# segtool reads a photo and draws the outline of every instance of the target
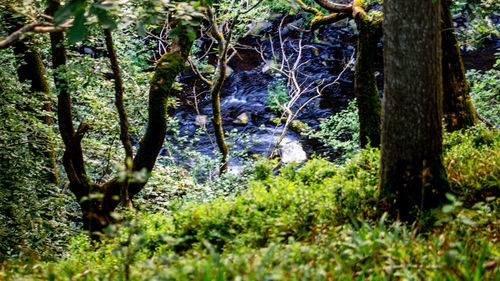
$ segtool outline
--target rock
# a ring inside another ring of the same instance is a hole
[[[199,71],[203,74],[211,74],[215,72],[215,67],[213,65],[204,63],[205,64],[203,64],[199,67]]]
[[[195,118],[194,124],[201,127],[201,128],[205,128],[205,126],[208,122],[208,116],[206,115],[197,115]]]
[[[280,150],[281,160],[284,163],[301,163],[306,161],[307,159],[307,155],[299,141],[293,141],[286,143],[282,143]]]
[[[300,134],[305,132],[309,130],[310,128],[307,124],[302,122],[298,120],[293,120],[290,125],[291,129],[297,133]]]
[[[246,112],[244,112],[237,116],[235,120],[233,120],[233,123],[239,125],[247,125],[249,121],[249,114]]]
[[[262,68],[262,73],[267,74],[271,74],[275,72],[278,67],[274,60],[268,60]]]
[[[226,67],[226,77],[229,77],[234,71],[231,67],[227,66]]]

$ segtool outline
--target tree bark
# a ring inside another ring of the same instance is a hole
[[[131,171],[133,167],[129,167],[133,158],[133,150],[129,133],[129,121],[125,110],[123,98],[124,94],[123,82],[121,75],[121,71],[113,42],[112,34],[109,29],[104,29],[105,41],[109,59],[110,59],[111,68],[113,72],[113,76],[115,88],[115,106],[119,115],[120,125],[120,139],[124,148],[125,154],[125,158],[124,163],[127,171]],[[132,203],[128,191],[128,180],[124,179],[122,183],[121,194],[120,196],[123,206],[132,207]]]
[[[358,113],[360,125],[360,143],[362,148],[366,147],[369,143],[372,147],[380,147],[380,142],[381,105],[381,100],[377,86],[377,82],[375,74],[375,68],[374,64],[376,55],[377,45],[382,34],[381,25],[381,20],[371,19],[365,17],[357,19],[358,37],[358,51],[355,69],[355,75],[354,90],[357,101]]]
[[[212,35],[217,41],[219,50],[218,51],[218,64],[210,92],[210,98],[212,106],[212,116],[211,118],[214,129],[214,133],[217,145],[222,156],[222,164],[219,170],[219,174],[225,173],[228,167],[227,158],[228,158],[229,150],[225,140],[224,132],[222,124],[220,101],[220,94],[226,77],[227,59],[227,55],[231,38],[232,27],[229,28],[228,39],[224,38],[224,34],[220,32],[212,6],[207,6],[207,17],[211,27]],[[234,20],[233,24],[238,19],[232,19]]]
[[[441,50],[440,1],[426,0],[384,0],[384,21],[383,25],[385,42],[384,50],[385,94],[383,102],[382,137],[380,184],[382,200],[381,209],[389,211],[390,215],[408,221],[416,219],[420,212],[437,206],[443,202],[445,193],[450,188],[442,162],[442,129],[441,125],[442,111],[442,71]]]
[[[354,0],[349,4],[337,4],[333,3],[328,0],[314,0],[317,4],[335,14],[325,16],[317,9],[308,7],[302,0],[298,2],[305,11],[315,14],[315,18],[312,20],[310,29],[313,30],[322,25],[334,22],[347,17],[351,17],[356,21],[358,32],[358,50],[356,63],[354,91],[357,99],[358,114],[360,125],[360,143],[363,148],[369,144],[373,147],[380,147],[381,102],[376,80],[374,63],[376,54],[376,48],[382,34],[381,25],[381,17],[370,18],[364,10],[365,0]]]
[[[443,56],[442,60],[443,70],[443,91],[444,95],[443,102],[443,107],[444,121],[448,131],[453,131],[472,126],[479,122],[478,117],[470,97],[470,92],[471,88],[470,83],[466,80],[464,67],[457,38],[455,32],[452,15],[450,10],[451,0],[442,0],[442,44]]]
[[[74,129],[72,118],[72,105],[69,87],[65,77],[64,67],[66,63],[66,52],[64,46],[64,33],[55,31],[51,36],[52,57],[56,75],[55,80],[59,92],[58,99],[58,116],[60,132],[65,145],[65,151],[63,157],[63,164],[70,182],[69,187],[82,208],[84,229],[90,232],[92,238],[98,240],[102,232],[113,220],[111,214],[120,202],[120,197],[124,194],[123,185],[116,177],[105,183],[98,184],[90,180],[85,171],[81,141],[90,127],[82,122],[77,130]],[[189,27],[181,26],[181,30],[170,46],[170,51],[162,56],[155,67],[155,72],[151,80],[148,107],[148,122],[145,134],[141,140],[136,154],[132,162],[131,172],[145,171],[147,173],[151,173],[165,138],[167,123],[167,100],[176,77],[183,68],[193,44],[194,38],[191,33],[193,26]],[[120,116],[121,126],[121,138],[125,148],[126,157],[132,157],[132,152],[128,132],[127,120],[123,104],[123,87],[117,57],[112,44],[112,38],[110,32],[106,30],[106,41],[115,78],[116,104]],[[137,194],[147,182],[128,182],[126,193],[131,198]],[[60,6],[59,0],[49,0],[49,7],[46,12],[53,16]],[[206,7],[206,3],[202,1],[202,7]],[[198,24],[201,24],[201,19],[197,18]]]

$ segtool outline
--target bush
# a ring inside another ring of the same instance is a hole
[[[6,269],[8,276],[14,279],[39,280],[61,280],[83,278],[90,280],[114,279],[145,280],[261,280],[265,279],[282,280],[382,280],[394,278],[412,280],[498,280],[500,256],[498,229],[500,199],[493,195],[475,202],[468,201],[466,191],[472,187],[495,188],[493,176],[497,175],[499,138],[496,130],[477,127],[445,135],[445,157],[451,181],[458,174],[469,172],[452,183],[457,196],[449,194],[450,204],[435,210],[434,214],[439,220],[435,226],[427,226],[428,232],[421,233],[416,227],[389,221],[377,214],[379,152],[376,148],[364,149],[341,166],[322,159],[314,159],[302,165],[284,165],[275,173],[275,163],[263,161],[257,163],[253,178],[238,195],[217,199],[206,203],[186,202],[178,209],[153,214],[142,212],[127,215],[128,221],[117,229],[110,229],[110,235],[102,244],[92,245],[83,236],[74,239],[69,256],[55,262],[27,268]],[[475,158],[483,158],[487,168],[477,164]],[[466,158],[456,159],[467,149],[471,151]]]
[[[484,200],[487,196],[498,195],[500,191],[499,183],[500,181],[500,156],[499,152],[500,146],[500,135],[497,129],[489,129],[479,126],[456,132],[444,134],[444,144],[445,150],[444,163],[448,171],[448,177],[454,192],[461,196],[465,196],[467,201],[476,202],[480,200]]]
[[[288,88],[286,84],[286,80],[282,79],[278,79],[268,85],[268,92],[267,103],[270,109],[276,114],[280,114],[284,111],[285,107],[290,101],[290,97],[288,92]]]
[[[325,145],[331,147],[339,152],[341,156],[338,159],[339,163],[345,161],[348,157],[350,155],[358,151],[360,147],[359,136],[359,121],[356,104],[356,100],[354,99],[349,104],[347,108],[330,117],[321,123],[317,131],[309,131],[304,134],[312,138],[317,138]]]
[[[500,70],[493,69],[482,73],[476,70],[469,70],[467,73],[467,79],[472,83],[472,87],[470,95],[477,112],[498,128],[500,128],[500,114],[499,116],[500,108]]]

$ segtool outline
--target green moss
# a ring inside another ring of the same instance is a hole
[[[356,63],[355,80],[355,94],[357,102],[360,126],[360,143],[363,148],[370,142],[371,146],[378,147],[380,143],[381,104],[381,100],[378,91],[374,65],[376,52],[377,44],[381,36],[381,29],[379,24],[373,22],[365,17],[365,19],[358,21],[358,27],[359,31],[358,44],[359,49]]]
[[[178,74],[182,69],[183,64],[184,60],[180,53],[167,53],[162,56],[158,62],[151,83],[152,89],[152,93],[157,94],[163,95],[169,93],[172,87],[173,82]]]

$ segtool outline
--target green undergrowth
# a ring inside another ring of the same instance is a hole
[[[445,135],[445,160],[455,196],[448,193],[449,204],[435,211],[436,222],[421,232],[422,227],[391,221],[376,213],[379,151],[372,148],[363,150],[341,166],[319,159],[313,159],[302,165],[295,164],[282,166],[277,173],[273,169],[276,163],[261,161],[257,162],[247,188],[235,195],[203,203],[186,203],[178,210],[153,213],[136,211],[125,215],[129,218],[123,225],[109,230],[109,236],[97,245],[90,243],[86,236],[82,235],[74,239],[67,254],[55,262],[39,262],[22,266],[8,263],[0,273],[0,278],[16,280],[500,280],[500,245],[499,241],[500,221],[498,190],[499,145],[500,141],[498,131],[477,127],[462,132]]]

